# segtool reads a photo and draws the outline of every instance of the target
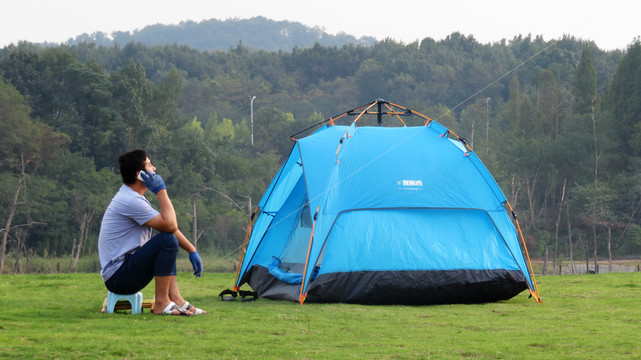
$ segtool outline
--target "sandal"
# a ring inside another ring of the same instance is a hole
[[[182,308],[175,304],[174,302],[170,302],[160,315],[177,315],[188,316],[187,312]],[[179,310],[179,314],[173,314],[174,309],[175,310]]]
[[[190,311],[194,312],[190,315],[200,315],[204,313],[202,309],[198,308],[197,308],[192,305],[187,301],[185,301],[185,302],[181,308],[183,310]]]

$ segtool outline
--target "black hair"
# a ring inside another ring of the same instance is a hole
[[[122,177],[123,183],[128,184],[134,184],[136,180],[137,172],[140,170],[144,170],[146,160],[148,156],[144,150],[135,150],[122,154],[119,158],[120,172]]]

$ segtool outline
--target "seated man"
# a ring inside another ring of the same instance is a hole
[[[155,295],[154,312],[158,314],[175,315],[193,315],[205,313],[182,298],[178,288],[176,274],[176,260],[179,247],[187,251],[196,276],[201,277],[203,267],[201,259],[196,249],[178,228],[176,215],[162,178],[155,173],[156,168],[152,165],[145,151],[135,150],[119,156],[120,172],[124,183],[107,208],[103,217],[98,242],[102,278],[108,290],[115,293],[124,294],[136,293],[149,284],[155,277]],[[158,197],[160,212],[156,211],[143,195],[148,188]],[[160,232],[152,237],[152,229],[156,229]]]

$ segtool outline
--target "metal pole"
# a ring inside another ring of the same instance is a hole
[[[253,113],[253,103],[256,98],[256,96],[249,96],[251,100],[250,101],[250,114],[251,132],[251,144],[253,147],[254,143],[254,132]]]
[[[486,116],[485,147],[485,152],[484,161],[488,163],[489,149],[489,102],[491,99],[490,97],[486,97],[485,101],[486,103]]]

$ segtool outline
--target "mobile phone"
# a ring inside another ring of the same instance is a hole
[[[142,181],[144,182],[145,181],[142,176],[143,175],[141,175],[144,170],[142,170],[138,172],[137,178]]]

